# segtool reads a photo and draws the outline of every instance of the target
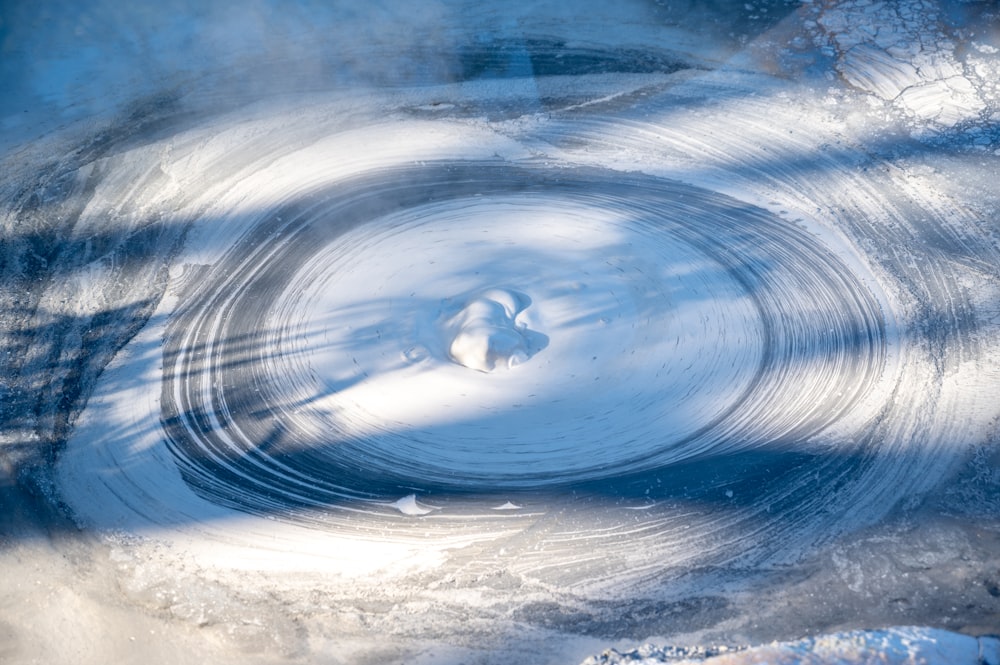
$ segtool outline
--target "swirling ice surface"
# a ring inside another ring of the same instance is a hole
[[[105,373],[59,466],[64,499],[88,522],[169,541],[207,566],[323,573],[322,584],[378,595],[488,586],[488,597],[449,599],[461,607],[488,606],[514,621],[549,621],[527,604],[573,598],[682,597],[701,571],[794,562],[816,544],[878,519],[907,496],[918,496],[953,466],[955,443],[979,436],[993,411],[978,393],[945,378],[962,366],[970,385],[988,386],[990,378],[963,363],[977,353],[962,317],[964,267],[949,260],[962,236],[939,232],[968,221],[887,168],[861,170],[859,152],[829,147],[836,130],[813,118],[809,133],[787,130],[812,115],[774,100],[779,82],[731,74],[670,89],[632,114],[578,113],[485,122],[455,114],[426,117],[431,100],[474,94],[465,87],[399,93],[376,125],[339,97],[304,98],[293,108],[267,106],[193,126],[135,151],[119,169],[158,168],[176,219],[194,220],[164,300],[147,327]],[[916,259],[907,247],[929,236],[939,244]],[[638,632],[663,629],[656,612],[631,627]],[[690,102],[722,98],[705,113]],[[940,313],[929,325],[914,323],[931,311]]]
[[[192,481],[210,495],[228,496],[237,478],[243,507],[273,510],[275,497],[319,507],[339,503],[340,497],[413,488],[489,492],[503,488],[541,490],[547,487],[647,474],[691,458],[740,452],[816,435],[866,394],[884,369],[887,340],[878,302],[851,271],[795,227],[722,196],[664,180],[637,177],[623,184],[617,174],[586,169],[550,176],[543,170],[493,163],[448,162],[391,170],[302,195],[295,211],[282,212],[254,232],[280,237],[280,244],[257,240],[223,260],[225,279],[211,280],[187,301],[179,338],[170,338],[164,416],[173,450]],[[455,358],[455,347],[478,326],[469,308],[500,308],[505,299],[510,310],[507,333],[519,336],[525,363],[506,372],[473,371]],[[389,205],[369,202],[369,192],[388,196]]]
[[[408,494],[441,508],[433,517],[447,519],[448,529],[474,535],[479,514],[508,498],[545,512],[582,492],[597,514],[614,506],[644,509],[643,517],[669,526],[678,502],[721,502],[738,495],[734,511],[708,512],[710,521],[757,522],[763,502],[743,498],[752,493],[783,505],[782,524],[805,490],[814,501],[824,501],[811,479],[847,463],[850,454],[878,456],[879,451],[833,435],[838,426],[882,409],[881,392],[896,378],[891,361],[894,334],[876,278],[794,223],[717,191],[666,178],[567,164],[558,168],[470,155],[400,164],[410,153],[393,148],[378,167],[338,174],[341,135],[279,158],[309,165],[309,169],[270,167],[247,184],[222,181],[254,211],[238,241],[182,282],[179,304],[167,320],[158,419],[170,456],[188,486],[210,503],[332,530],[359,511],[406,533],[427,528],[382,516]],[[520,365],[489,373],[455,350],[489,302],[504,312],[485,316],[521,339]],[[452,125],[452,145],[477,141]],[[201,233],[219,233],[206,222]]]

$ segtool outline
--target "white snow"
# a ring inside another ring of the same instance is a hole
[[[526,323],[517,319],[530,304],[530,298],[517,292],[501,289],[490,289],[462,303],[458,312],[445,318],[443,329],[449,359],[465,367],[487,373],[498,369],[511,369],[522,364],[538,351],[539,344],[532,343]]]

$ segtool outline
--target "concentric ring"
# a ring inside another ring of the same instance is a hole
[[[487,123],[454,109],[431,119],[410,113],[453,89],[426,91],[384,102],[388,116],[350,115],[340,97],[211,119],[136,152],[164,187],[144,208],[168,211],[186,233],[153,318],[104,373],[58,466],[60,491],[87,523],[169,544],[171,561],[219,571],[276,571],[289,595],[320,588],[332,598],[421,603],[505,626],[545,627],[576,611],[615,614],[613,621],[566,625],[569,632],[598,634],[625,612],[638,612],[628,634],[653,634],[669,622],[671,602],[705,607],[697,623],[715,626],[728,612],[726,589],[768,583],[778,564],[797,574],[823,544],[879,522],[904,500],[921,500],[951,471],[992,411],[956,378],[990,381],[987,371],[958,364],[982,354],[972,325],[984,322],[963,291],[973,268],[957,262],[968,219],[857,148],[826,146],[840,126],[814,121],[815,134],[789,133],[805,109],[781,106],[760,76],[743,82],[702,80],[645,101],[634,113],[606,116],[591,111]],[[130,161],[112,172],[115,185],[135,174]],[[763,120],[781,107],[786,123]]]
[[[799,226],[723,195],[670,180],[590,168],[543,168],[496,162],[449,161],[387,169],[301,192],[274,210],[206,274],[172,324],[167,344],[161,415],[175,458],[187,482],[207,499],[253,513],[299,515],[412,493],[494,502],[500,493],[550,494],[603,486],[625,495],[661,483],[673,468],[723,458],[769,457],[794,448],[800,456],[822,452],[824,430],[860,401],[884,372],[888,339],[878,299],[853,271]],[[435,323],[454,301],[496,286],[528,295],[547,344],[527,362],[506,372],[482,373],[451,363],[434,341]],[[743,469],[721,484],[754,475]],[[688,500],[708,490],[688,486]]]
[[[192,624],[227,654],[416,663],[545,660],[573,663],[619,639],[659,638],[672,644],[747,643],[886,621],[933,625],[980,620],[990,600],[980,583],[993,555],[981,521],[998,415],[998,257],[989,190],[990,126],[987,40],[942,40],[940,26],[896,23],[897,13],[779,2],[728,11],[640,3],[624,8],[442,4],[412,12],[300,12],[259,23],[262,49],[245,50],[246,11],[215,23],[209,57],[183,57],[187,74],[144,66],[150,97],[111,117],[136,86],[100,98],[102,113],[75,127],[64,123],[94,107],[67,88],[59,53],[20,78],[59,92],[57,104],[25,97],[32,118],[41,101],[61,130],[7,159],[7,367],[3,392],[18,471],[37,459],[41,483],[84,531],[55,543],[55,581],[85,576],[107,591],[115,616],[87,611],[116,633],[121,609]],[[912,92],[932,102],[963,87],[958,107],[904,108],[848,72],[857,52],[882,80],[913,63]],[[843,27],[850,13],[883,17],[881,37]],[[120,78],[115,39],[87,68]],[[196,25],[169,12],[164,34],[187,44]],[[186,624],[168,635],[192,639]]]

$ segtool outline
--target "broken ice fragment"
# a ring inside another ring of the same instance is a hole
[[[437,508],[421,505],[417,500],[415,494],[410,494],[389,505],[405,515],[418,516],[425,515],[432,512]]]

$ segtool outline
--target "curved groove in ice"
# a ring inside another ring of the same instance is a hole
[[[637,178],[623,184],[615,172],[563,171],[556,180],[542,170],[492,163],[445,162],[413,169],[391,169],[312,192],[255,230],[266,237],[280,230],[283,243],[249,242],[234,250],[188,302],[168,342],[161,418],[184,477],[206,497],[254,512],[335,504],[374,492],[539,490],[572,484],[646,477],[681,461],[809,439],[854,407],[884,370],[887,340],[878,302],[850,270],[795,226],[715,193],[661,179]],[[545,345],[546,350],[516,372],[490,373],[498,359],[528,358]],[[377,210],[365,195],[393,186],[393,210]],[[497,290],[489,282],[499,275],[513,288]],[[332,228],[326,223],[336,209],[341,223]],[[455,291],[474,294],[453,303]],[[434,332],[443,319],[443,342]],[[411,348],[426,350],[414,360]]]
[[[793,132],[795,113],[768,99],[766,80],[753,79],[753,95],[695,91],[725,101],[712,116],[670,107],[646,119],[571,116],[512,129],[513,139],[455,121],[389,121],[377,127],[342,129],[326,106],[291,127],[265,118],[266,131],[226,134],[206,186],[184,203],[199,219],[155,325],[120,362],[143,381],[131,388],[110,368],[60,466],[65,500],[98,525],[195,531],[248,550],[330,553],[325,537],[350,539],[362,570],[408,566],[415,547],[436,564],[476,571],[491,562],[513,575],[576,590],[610,588],[623,595],[695,566],[794,559],[816,542],[878,518],[904,497],[920,494],[946,471],[978,412],[944,377],[973,353],[971,310],[955,256],[962,237],[941,232],[957,214],[887,169],[860,170],[858,153],[825,147],[833,131]],[[268,539],[272,523],[286,526],[276,547]],[[175,148],[205,144],[196,130]]]

